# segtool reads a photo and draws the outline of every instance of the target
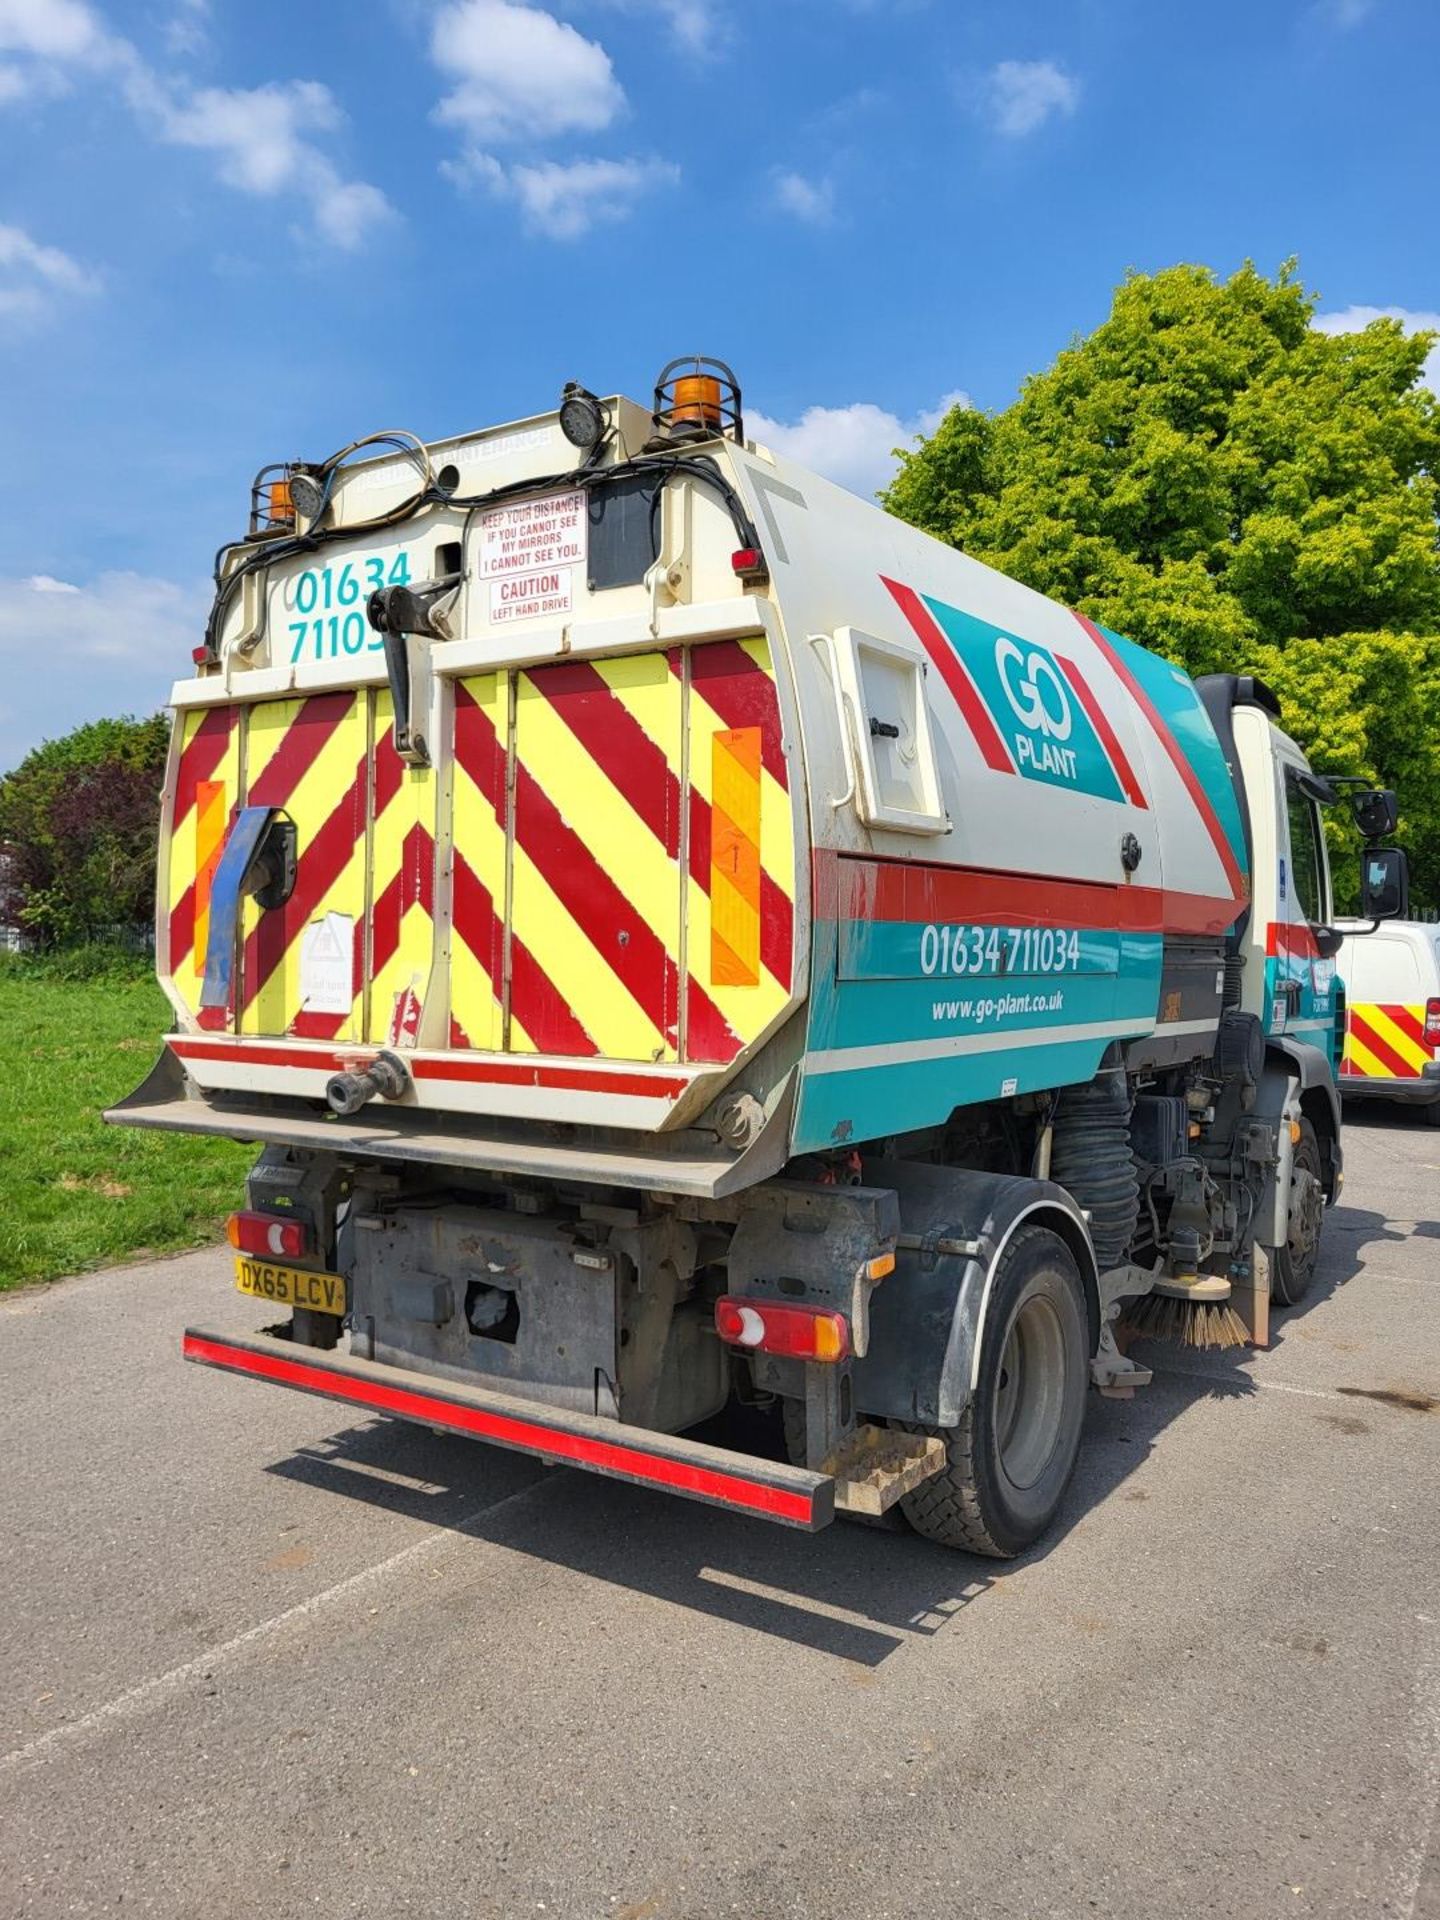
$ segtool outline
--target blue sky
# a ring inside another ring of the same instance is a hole
[[[884,482],[892,444],[930,422],[950,395],[999,408],[1076,333],[1095,326],[1125,270],[1201,260],[1221,271],[1296,255],[1332,326],[1384,309],[1440,325],[1434,0],[1214,0],[1203,10],[1159,0],[552,0],[549,8],[509,1],[0,0],[0,770],[85,718],[160,705],[198,635],[215,546],[243,529],[251,473],[272,458],[321,456],[367,429],[402,426],[430,438],[544,409],[567,378],[645,398],[659,364],[683,351],[720,353],[740,371],[754,430],[862,492]]]

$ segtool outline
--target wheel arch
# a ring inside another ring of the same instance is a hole
[[[1068,1192],[1053,1183],[1024,1177],[903,1162],[866,1161],[865,1184],[894,1187],[900,1203],[903,1246],[894,1272],[875,1293],[871,1302],[869,1352],[853,1369],[857,1406],[872,1416],[945,1428],[959,1425],[974,1389],[995,1274],[1007,1248],[1024,1228],[1038,1225],[1055,1233],[1075,1257],[1085,1297],[1091,1355],[1098,1345],[1101,1321],[1097,1262],[1084,1215]],[[965,1252],[941,1252],[941,1243],[964,1244]]]

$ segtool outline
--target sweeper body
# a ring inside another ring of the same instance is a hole
[[[722,366],[667,368],[650,409],[569,388],[558,411],[428,446],[400,434],[260,475],[248,535],[223,551],[208,634],[179,685],[161,840],[157,957],[175,1019],[158,1068],[113,1119],[258,1142],[246,1207],[230,1223],[244,1326],[190,1330],[191,1359],[804,1527],[898,1503],[929,1538],[998,1555],[1025,1548],[1053,1518],[1077,1456],[1087,1386],[1125,1392],[1150,1377],[1116,1347],[1118,1316],[1197,1342],[1263,1338],[1266,1301],[1296,1302],[1312,1280],[1324,1209],[1342,1181],[1337,1069],[1344,1026],[1321,809],[1336,793],[1306,765],[1262,683],[1238,674],[1200,680],[746,440],[738,388]],[[685,1436],[735,1399],[779,1405],[788,1460],[733,1453]],[[1403,907],[1403,856],[1376,846],[1366,856],[1371,916]],[[1372,840],[1394,827],[1393,795],[1351,797]],[[255,1332],[255,1296],[282,1316]]]

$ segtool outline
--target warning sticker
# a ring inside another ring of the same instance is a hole
[[[547,615],[555,616],[572,612],[574,603],[571,568],[558,568],[520,574],[491,582],[489,615],[492,625]]]
[[[351,916],[332,912],[306,926],[301,936],[299,982],[303,1010],[312,1013],[351,1013],[354,996],[354,922]]]
[[[481,517],[480,577],[484,578],[565,568],[586,559],[588,532],[586,497],[581,490],[527,501],[491,510]]]

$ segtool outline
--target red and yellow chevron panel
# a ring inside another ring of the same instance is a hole
[[[1418,1079],[1425,1065],[1434,1057],[1434,1046],[1424,1037],[1425,1005],[1388,1005],[1351,1003],[1348,1008],[1348,1027],[1341,1074],[1348,1078]]]
[[[174,794],[168,843],[164,852],[161,885],[167,912],[162,938],[162,965],[166,960],[176,990],[191,1011],[198,1014],[208,932],[209,891],[231,813],[239,798],[240,742],[240,710],[229,705],[188,712],[179,723],[178,753],[174,764]]]
[[[238,988],[238,1032],[352,1040],[361,1038],[366,897],[366,823],[371,754],[367,693],[345,690],[258,704],[249,709],[245,745],[246,805],[283,808],[297,826],[297,868],[294,888],[283,906],[262,911],[252,896],[244,902]]]
[[[768,641],[757,638],[696,645],[675,668],[688,674],[690,884],[687,893],[687,950],[690,957],[686,1059],[727,1063],[739,1048],[766,1028],[788,1001],[793,977],[795,855],[788,771]],[[750,891],[758,887],[758,921],[750,906]],[[759,851],[741,853],[740,837]],[[714,881],[718,855],[722,882]]]
[[[732,1059],[786,1004],[793,962],[793,850],[787,774],[767,645],[763,640],[695,649],[542,665],[514,674],[512,711],[504,675],[462,680],[456,691],[452,1044],[540,1053],[659,1061]]]
[[[458,681],[454,691],[451,883],[452,929],[450,964],[450,1045],[494,1051],[503,1046],[504,904],[506,889],[505,808],[508,680],[494,671]]]
[[[394,745],[393,702],[387,687],[373,695],[373,771],[370,892],[366,965],[368,985],[365,1038],[381,1045],[415,1044],[434,953],[435,775],[433,768],[413,768],[403,764]]]

